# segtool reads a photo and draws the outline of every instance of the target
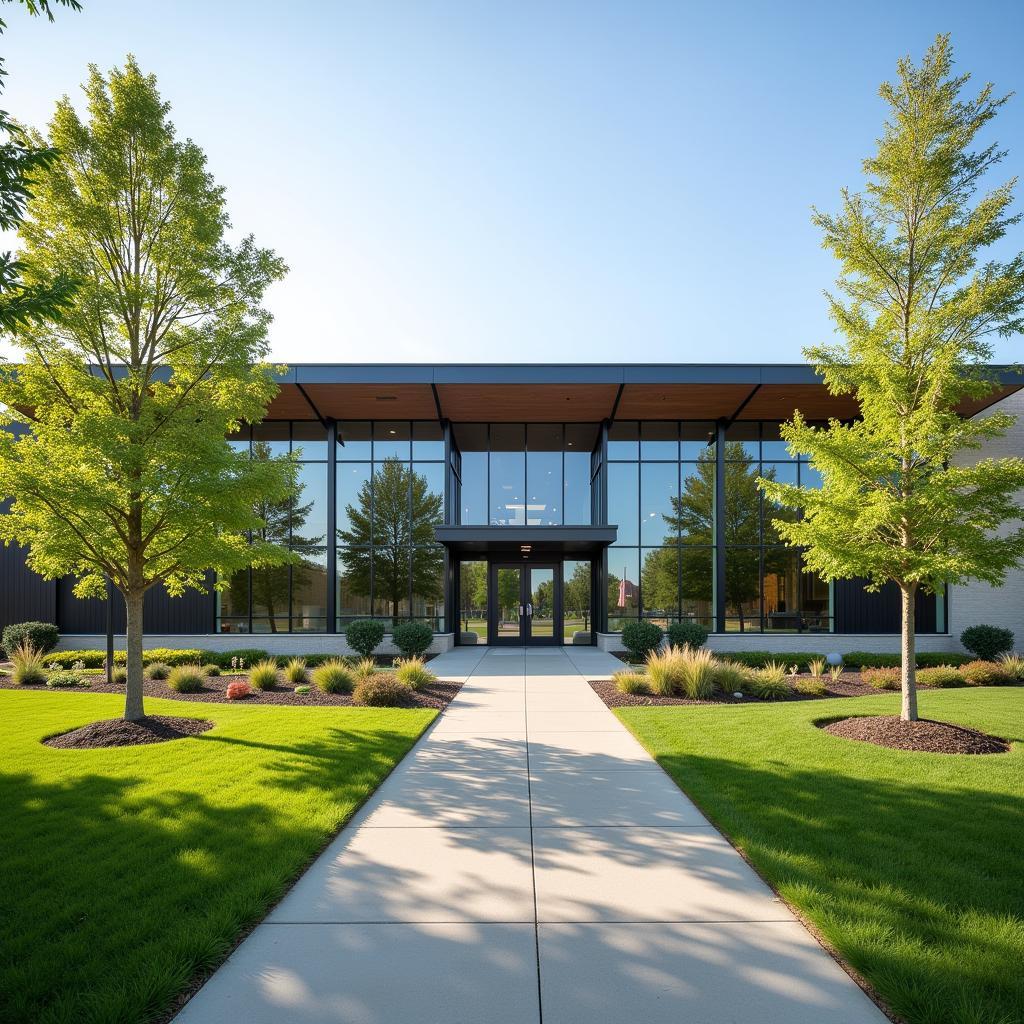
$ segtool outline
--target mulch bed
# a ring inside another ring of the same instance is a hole
[[[841,697],[854,697],[872,694],[876,695],[881,692],[860,681],[859,674],[851,673],[842,675],[838,680],[825,679],[825,693],[821,695],[806,694],[793,690],[789,696],[770,701],[765,701],[752,696],[734,697],[730,694],[717,694],[709,700],[693,700],[686,698],[668,697],[646,694],[626,694],[619,691],[612,680],[590,681],[591,687],[608,707],[693,705],[698,704],[726,704],[779,703]],[[810,679],[810,674],[800,674],[794,679]]]
[[[249,696],[236,700],[227,700],[226,691],[228,683],[247,680],[245,675],[224,674],[216,677],[207,677],[203,690],[196,693],[179,693],[170,689],[164,681],[145,679],[143,683],[144,696],[176,700],[215,703],[275,705],[310,707],[337,707],[354,706],[351,695],[326,693],[311,685],[309,694],[295,694],[292,687],[280,685],[272,691],[261,691],[254,688]],[[412,692],[409,700],[402,707],[444,709],[454,698],[463,684],[441,680]],[[17,686],[7,677],[0,677],[0,688],[54,692],[87,693],[113,693],[124,694],[124,684],[107,684],[104,676],[84,676],[89,682],[89,686],[52,690],[44,685],[30,686]]]
[[[991,754],[1008,752],[1010,746],[1001,739],[968,728],[930,720],[904,721],[896,716],[870,716],[849,718],[821,725],[824,730],[832,735],[905,751],[958,754]]]
[[[212,728],[214,722],[198,719],[167,716],[148,716],[136,721],[127,721],[123,719],[102,720],[42,741],[48,746],[63,749],[88,749],[118,747],[158,743],[195,736]]]

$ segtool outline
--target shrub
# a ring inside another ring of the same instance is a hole
[[[437,681],[436,675],[427,668],[422,658],[416,657],[400,661],[395,671],[396,678],[414,690]]]
[[[876,689],[885,690],[897,690],[901,688],[901,669],[897,667],[880,667],[876,668],[861,668],[861,681]]]
[[[255,663],[249,671],[248,680],[253,687],[262,691],[272,690],[276,686],[278,679],[278,667],[276,659],[268,658]]]
[[[242,699],[249,696],[252,691],[250,686],[247,682],[240,680],[236,680],[228,684],[226,691],[226,695],[229,700],[233,700]]]
[[[1000,659],[1000,663],[1004,669],[1012,678],[1018,681],[1024,681],[1024,655],[1016,654],[1003,654]]]
[[[204,689],[205,675],[200,665],[182,665],[172,668],[167,678],[167,685],[173,690],[179,693],[195,693],[200,692]]]
[[[670,645],[681,647],[686,646],[696,649],[702,647],[706,644],[709,634],[707,629],[699,623],[692,621],[682,621],[669,625],[667,635]]]
[[[625,648],[635,660],[642,661],[661,644],[663,637],[663,630],[655,623],[642,620],[626,623],[622,631],[622,641]]]
[[[916,681],[921,687],[940,688],[946,688],[959,687],[965,685],[965,678],[959,669],[951,665],[920,668],[916,673]]]
[[[198,649],[154,648],[143,651],[143,665],[155,662],[163,663],[171,667],[188,664],[193,665],[200,664],[208,659],[208,652]]]
[[[427,624],[419,622],[404,622],[393,629],[392,638],[395,645],[404,657],[409,658],[420,656],[426,652],[433,638],[433,632]]]
[[[627,694],[646,694],[650,692],[648,681],[643,673],[632,671],[624,670],[614,673],[612,678],[618,691]]]
[[[124,666],[113,666],[111,673],[111,682],[115,684],[124,685],[127,681],[127,668]]]
[[[967,685],[976,686],[992,686],[1007,685],[1015,681],[1008,671],[998,662],[983,660],[976,660],[961,666],[960,671]]]
[[[844,664],[849,668],[855,669],[868,668],[901,668],[901,656],[897,653],[883,653],[854,651],[844,655]],[[971,660],[971,656],[941,652],[917,652],[915,665],[919,668],[949,665],[958,666]]]
[[[361,705],[381,707],[393,707],[408,703],[412,690],[407,684],[401,682],[392,673],[374,673],[376,674],[359,679],[353,690],[353,702]]]
[[[39,685],[46,682],[45,660],[42,652],[38,650],[28,640],[23,640],[11,648],[9,652],[12,665],[12,680],[17,685]]]
[[[795,690],[802,694],[812,696],[823,696],[826,692],[826,686],[822,678],[820,673],[809,678],[803,677],[795,679],[793,686]]]
[[[352,691],[356,678],[353,669],[340,659],[330,659],[312,671],[313,683],[321,690],[326,693],[348,693]]]
[[[826,662],[821,658],[810,659],[808,663],[808,670],[812,677],[816,679],[820,677],[824,674]]]
[[[284,678],[288,682],[294,684],[305,684],[308,679],[308,669],[306,661],[301,658],[291,658],[285,665],[283,669]]]
[[[755,672],[750,684],[750,690],[753,695],[761,699],[768,700],[780,699],[790,695],[792,691],[790,686],[786,679],[786,665],[776,661],[771,661]]]
[[[777,652],[763,651],[732,651],[720,653],[721,658],[752,669],[758,669],[763,668],[783,656]],[[786,664],[796,664],[799,671],[807,668],[811,660],[821,657],[820,655],[812,652],[785,652]]]
[[[294,687],[294,693],[298,695],[303,695],[311,693],[311,687],[306,684],[301,684]]]
[[[203,660],[218,664],[223,671],[238,666],[244,670],[256,662],[269,657],[269,652],[263,649],[252,649],[241,648],[218,652],[206,651]],[[235,666],[231,665],[234,659]]]
[[[156,661],[148,665],[144,670],[144,675],[147,679],[154,680],[166,680],[169,676],[171,670],[170,666],[163,662]]]
[[[960,640],[965,649],[980,659],[994,661],[1001,655],[1012,651],[1014,643],[1014,633],[1010,629],[989,625],[980,624],[966,628],[960,635]]]
[[[46,680],[46,685],[51,688],[69,688],[81,686],[90,686],[89,682],[85,680],[78,674],[72,671],[56,671],[49,674]]]
[[[713,670],[713,677],[714,685],[720,690],[727,693],[748,692],[752,677],[752,670],[738,664],[728,661],[716,661]]]
[[[47,654],[44,660],[46,665],[51,665],[69,663],[80,661],[88,668],[102,668],[105,663],[105,652],[100,650],[66,650]],[[115,664],[124,664],[126,660],[125,651],[115,651]]]
[[[221,669],[219,665],[213,662],[202,665],[202,670],[205,675],[209,677],[219,677],[221,673]]]
[[[374,620],[355,620],[347,626],[345,635],[348,644],[352,649],[365,657],[369,657],[382,642],[386,631],[384,623]]]
[[[56,626],[51,624],[37,621],[26,621],[28,622],[10,624],[3,628],[0,640],[4,651],[10,656],[15,648],[27,641],[40,655],[44,655],[54,647],[59,639],[59,632]]]
[[[675,647],[669,647],[649,654],[646,666],[646,674],[651,691],[660,696],[673,696],[681,693],[684,680],[683,657],[682,649]]]

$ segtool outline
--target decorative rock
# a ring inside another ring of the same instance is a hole
[[[744,695],[741,691],[737,691],[733,693],[733,697],[738,699],[742,699]]]
[[[838,666],[843,664],[843,656],[839,653],[833,652],[826,655],[826,660],[829,665]]]

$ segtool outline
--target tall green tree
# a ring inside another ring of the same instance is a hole
[[[961,456],[1004,434],[1015,420],[1004,412],[967,420],[956,411],[963,402],[989,395],[995,385],[985,365],[992,357],[991,337],[1024,331],[1024,255],[999,263],[984,252],[1020,218],[1010,213],[1013,181],[976,196],[982,179],[1006,154],[994,144],[976,150],[976,140],[1006,101],[987,84],[974,98],[963,95],[969,76],[953,74],[950,39],[939,36],[919,67],[901,59],[896,80],[880,87],[889,112],[876,152],[864,162],[865,192],[844,192],[840,214],[814,213],[825,247],[840,260],[839,294],[828,296],[831,314],[843,339],[839,344],[810,348],[806,353],[833,394],[856,395],[862,413],[859,421],[813,429],[798,413],[782,432],[792,450],[807,453],[824,480],[820,491],[762,481],[770,498],[803,514],[802,518],[774,523],[783,539],[806,548],[806,562],[826,579],[865,576],[873,589],[893,581],[902,594],[902,719],[916,720],[915,594],[975,578],[997,586],[1024,555],[1023,513],[1014,496],[1024,485],[1024,459],[987,457],[967,466]]]
[[[397,459],[389,459],[377,465],[372,479],[364,482],[354,503],[346,507],[350,527],[338,530],[338,541],[347,547],[345,580],[354,594],[370,596],[372,580],[374,600],[384,600],[390,605],[392,620],[398,622],[400,603],[408,599],[411,579],[413,594],[427,600],[437,600],[443,596],[443,551],[436,542],[434,529],[443,522],[443,495],[430,491],[427,478]]]
[[[25,359],[0,371],[0,401],[8,408],[4,421],[28,429],[0,432],[0,494],[12,502],[0,521],[0,540],[28,546],[28,566],[50,579],[74,573],[77,596],[101,596],[107,576],[126,599],[128,663],[125,718],[142,719],[143,598],[150,588],[162,585],[173,595],[202,586],[210,569],[226,576],[244,566],[278,564],[291,556],[279,545],[258,539],[263,523],[253,510],[258,501],[283,501],[293,488],[294,465],[287,460],[257,460],[233,451],[225,437],[242,423],[260,420],[277,389],[266,358],[269,315],[260,305],[265,288],[286,271],[280,259],[248,238],[230,245],[223,190],[214,183],[198,145],[178,140],[154,81],[132,61],[105,77],[93,67],[85,87],[89,119],[83,120],[65,97],[58,105],[47,140],[60,154],[52,163],[33,172],[26,219],[22,226],[24,279],[31,286],[65,270],[80,283],[74,302],[57,321],[23,324],[15,335]]]
[[[6,111],[0,110],[0,186],[0,230],[8,231],[16,228],[24,216],[25,204],[31,196],[30,178],[33,173],[51,165],[57,153],[51,146],[33,144],[23,129]],[[61,271],[53,279],[27,284],[22,280],[22,264],[9,252],[0,253],[0,330],[10,331],[19,325],[39,321],[56,315],[67,306],[74,288],[74,282]],[[60,5],[79,12],[81,4],[74,0],[23,0],[18,0],[32,16],[44,15],[51,23],[54,19],[53,7]],[[6,77],[4,59],[0,56],[0,94]],[[0,35],[7,25],[0,19]]]

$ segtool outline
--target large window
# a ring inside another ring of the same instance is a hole
[[[439,423],[399,421],[394,422],[341,422],[337,424],[336,468],[337,628],[342,629],[353,618],[376,616],[393,622],[413,618],[427,622],[436,631],[443,630],[444,550],[434,541],[434,528],[444,521],[445,443]],[[329,536],[328,433],[321,423],[274,421],[248,428],[230,439],[233,446],[258,459],[290,454],[297,460],[297,494],[282,503],[264,503],[256,510],[265,523],[260,538],[289,547],[298,558],[292,565],[245,570],[235,574],[218,596],[218,629],[224,633],[327,632]]]
[[[458,522],[464,525],[533,526],[586,525],[592,522],[591,480],[592,476],[591,454],[598,440],[597,424],[495,424],[459,424],[453,425],[454,469],[458,485]]]
[[[445,474],[443,433],[439,424],[427,422],[338,422],[337,523],[338,630],[344,629],[350,620],[371,615],[394,624],[411,618],[426,621],[436,632],[444,629],[444,550],[434,539],[434,529],[444,521]]]
[[[799,552],[783,544],[772,522],[792,514],[765,501],[756,484],[758,476],[816,487],[817,475],[802,461],[790,457],[774,423],[742,422],[728,427],[724,452],[724,579],[716,579],[716,546],[719,509],[716,504],[716,425],[709,422],[616,422],[609,428],[607,480],[608,522],[618,527],[616,544],[608,552],[608,587],[609,629],[616,630],[632,618],[645,617],[664,626],[679,620],[695,620],[710,629],[733,631],[826,631],[832,629],[830,588],[804,569]],[[725,621],[715,622],[720,587],[724,588]]]
[[[218,630],[227,633],[326,632],[328,507],[327,484],[327,430],[319,423],[265,422],[230,438],[235,449],[248,452],[253,459],[266,459],[291,453],[298,462],[296,494],[283,502],[262,502],[256,511],[265,524],[259,538],[288,548],[299,557],[292,565],[256,568],[235,573],[218,596]]]

